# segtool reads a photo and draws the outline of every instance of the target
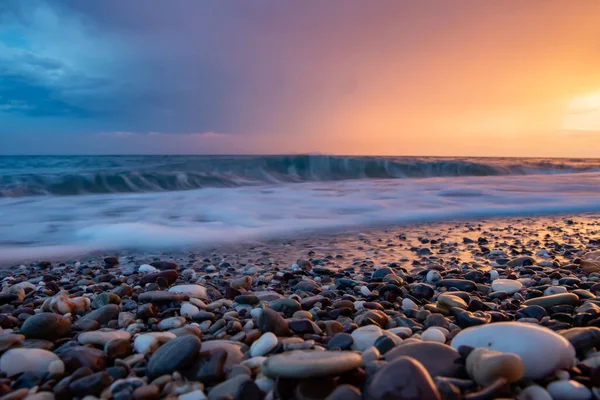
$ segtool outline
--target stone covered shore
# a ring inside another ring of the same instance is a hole
[[[327,234],[210,251],[151,255],[127,253],[69,261],[43,261],[0,270],[0,399],[203,399],[393,400],[410,399],[600,399],[600,223],[597,215],[426,224],[339,234]]]

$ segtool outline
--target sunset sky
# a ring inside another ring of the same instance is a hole
[[[0,5],[0,154],[196,153],[307,153],[407,155],[539,156],[600,157],[600,0],[267,0],[239,1],[55,0],[1,0]]]

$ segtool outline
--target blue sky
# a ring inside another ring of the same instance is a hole
[[[569,115],[569,102],[600,90],[598,42],[600,35],[600,2],[582,0],[576,9],[568,0],[476,1],[333,0],[177,1],[148,2],[144,0],[3,0],[0,4],[0,153],[284,153],[307,152],[393,154],[543,155],[594,156],[588,143],[597,143],[596,126],[600,127],[600,116],[585,115],[585,132],[565,138],[565,132],[577,127],[577,116]]]

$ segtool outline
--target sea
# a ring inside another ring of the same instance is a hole
[[[47,258],[98,251],[193,249],[221,244],[329,231],[447,220],[571,213],[600,212],[600,159],[480,158],[452,157],[372,157],[313,155],[249,156],[223,156],[122,155],[118,156],[0,156],[0,261]]]

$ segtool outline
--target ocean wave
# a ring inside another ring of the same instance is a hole
[[[570,159],[446,158],[424,157],[366,157],[311,155],[291,155],[287,156],[113,156],[39,157],[0,157],[0,197],[15,197],[49,195],[75,195],[88,194],[157,192],[190,190],[211,187],[215,188],[249,186],[278,183],[289,183],[367,179],[392,179],[513,175],[579,173],[600,171],[600,160]]]
[[[211,188],[196,191],[72,196],[45,196],[0,199],[0,264],[19,260],[65,256],[80,253],[126,249],[157,251],[208,247],[218,244],[333,230],[471,218],[569,213],[600,212],[600,173],[576,174],[384,180],[363,180],[272,185],[263,187]]]

